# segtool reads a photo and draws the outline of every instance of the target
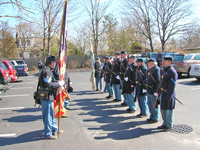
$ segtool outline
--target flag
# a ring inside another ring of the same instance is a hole
[[[65,70],[66,70],[67,54],[67,3],[69,2],[65,1],[64,9],[63,14],[62,22],[61,27],[60,42],[59,49],[58,60],[59,78],[61,82],[64,78]],[[68,93],[65,90],[63,86],[57,89],[55,105],[54,106],[54,114],[56,118],[59,118],[67,113],[65,111],[63,108],[63,103],[65,98],[68,97]],[[60,111],[60,116],[59,114]]]
[[[92,89],[95,90],[95,80],[94,76],[95,72],[94,65],[94,56],[92,44],[91,39],[90,37],[90,48],[91,60],[92,68],[92,72],[90,78],[90,80],[92,84]]]

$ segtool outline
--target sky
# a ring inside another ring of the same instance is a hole
[[[114,17],[118,18],[118,22],[120,19],[121,13],[120,15],[119,11],[121,0],[113,0],[112,4],[108,11],[106,12],[114,14]],[[191,10],[192,10],[194,14],[193,15],[194,18],[198,18],[200,21],[200,0],[191,0],[191,4],[192,4]],[[17,23],[18,25],[18,21],[17,19],[7,18],[0,18],[0,22],[2,19],[3,21],[8,20],[10,25],[14,27]],[[3,11],[4,16],[5,14],[10,15],[14,15],[16,12],[12,10],[12,7],[8,7],[10,8],[4,9],[4,10],[0,12],[1,14]],[[83,14],[87,14],[88,13],[83,13],[80,17],[74,20],[74,24],[79,24],[84,20],[85,20],[87,15],[83,16]],[[105,2],[108,0],[97,0],[101,2]],[[69,25],[69,29],[73,27],[73,25]],[[81,1],[83,0],[79,0]]]

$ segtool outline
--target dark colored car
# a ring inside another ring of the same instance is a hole
[[[29,72],[27,72],[28,68],[27,69],[27,64],[24,64],[26,63],[22,60],[11,60],[10,62],[14,65],[15,69],[17,72],[18,76],[28,76],[29,74]]]

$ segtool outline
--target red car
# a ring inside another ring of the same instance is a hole
[[[3,63],[9,71],[9,75],[11,78],[11,82],[15,82],[18,78],[17,73],[16,75],[16,71],[14,67],[10,61],[6,60],[4,60]]]
[[[0,84],[3,84],[4,85],[11,81],[11,77],[9,75],[9,71],[2,62],[0,65]]]

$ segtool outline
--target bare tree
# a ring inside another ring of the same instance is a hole
[[[85,5],[84,4],[85,9],[87,12],[89,16],[90,20],[91,26],[88,26],[91,28],[93,41],[94,41],[94,52],[96,56],[98,53],[98,47],[101,35],[105,32],[105,28],[102,25],[102,21],[104,17],[106,14],[107,9],[110,7],[112,0],[108,0],[104,2],[102,2],[99,0],[85,0],[87,4],[89,3],[89,5]]]
[[[141,35],[145,36],[146,40],[147,38],[149,42],[148,43],[150,47],[152,52],[154,51],[153,42],[153,37],[154,33],[153,29],[154,25],[154,21],[155,21],[152,14],[151,9],[151,5],[153,0],[125,0],[123,3],[125,10],[124,8],[122,12],[128,17],[128,18],[133,24],[136,30],[134,31],[138,31],[140,35]]]
[[[165,45],[169,38],[179,33],[180,33],[184,32],[186,28],[192,23],[187,21],[190,20],[191,14],[190,8],[191,6],[188,0],[154,0],[154,1],[152,4],[152,9],[157,25],[157,30],[158,30],[157,34],[159,37],[161,44],[162,48],[162,52],[164,52],[165,48]]]
[[[24,58],[24,52],[26,51],[26,47],[29,45],[31,45],[31,41],[35,38],[33,37],[37,35],[33,33],[35,33],[34,26],[32,23],[23,23],[21,22],[20,24],[16,26],[17,33],[19,37],[19,47],[22,53],[23,60]]]
[[[60,31],[60,27],[62,19],[62,15],[63,11],[64,1],[62,0],[37,0],[35,5],[37,6],[37,11],[39,12],[40,18],[38,19],[36,19],[36,21],[43,29],[42,34],[43,32],[43,50],[45,53],[46,44],[45,42],[47,37],[47,42],[48,56],[50,53],[50,45],[52,37],[56,34],[58,35]],[[75,5],[75,0],[69,0],[68,5],[68,11],[67,16],[68,14],[69,18],[73,18],[77,16],[77,13],[75,12],[78,8],[78,5]]]
[[[22,19],[26,21],[28,21],[30,22],[31,21],[27,18],[30,18],[30,14],[29,16],[30,12],[32,14],[34,13],[32,12],[30,7],[25,6],[25,2],[22,0],[1,0],[0,3],[0,18],[6,18],[4,17],[13,18],[17,18]],[[8,15],[4,14],[5,12],[4,10],[8,8],[8,7],[12,7],[15,11],[16,9],[16,15]]]

